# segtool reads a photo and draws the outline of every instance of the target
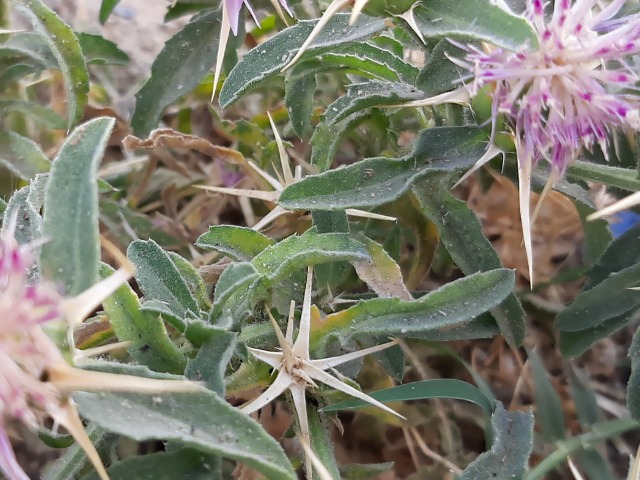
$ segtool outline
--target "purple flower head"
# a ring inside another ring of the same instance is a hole
[[[29,283],[27,277],[27,269],[33,262],[31,246],[20,246],[13,237],[13,233],[10,229],[0,234],[0,366],[0,460],[0,469],[9,479],[29,479],[17,463],[3,427],[4,419],[13,418],[32,428],[37,428],[45,412],[55,415],[60,407],[58,393],[52,384],[40,381],[50,365],[64,361],[61,353],[41,328],[42,324],[61,317],[62,298],[53,285],[47,282]]]
[[[552,16],[545,20],[543,0],[529,0],[527,16],[538,36],[538,46],[532,47],[527,45],[516,51],[499,48],[480,49],[472,46],[462,46],[468,52],[465,60],[457,63],[472,71],[473,82],[469,85],[471,95],[487,84],[494,87],[493,119],[502,113],[507,115],[514,133],[520,160],[535,163],[541,159],[548,160],[557,179],[583,149],[590,151],[598,143],[606,155],[610,132],[617,128],[639,128],[638,99],[635,84],[639,78],[624,59],[628,56],[640,53],[640,16],[632,15],[622,19],[612,20],[627,0],[615,0],[601,9],[594,8],[599,2],[595,0],[556,0]]]
[[[224,0],[224,7],[226,10],[233,35],[237,35],[239,22],[239,14],[243,4],[245,5],[256,22],[259,23],[251,6],[248,0]],[[280,5],[285,9],[290,16],[293,16],[285,0],[278,0]]]
[[[529,267],[530,280],[533,284],[531,225],[537,211],[531,217],[529,208],[530,180],[533,166],[542,158],[552,166],[549,179],[536,208],[540,206],[545,195],[582,151],[591,151],[598,144],[606,157],[612,130],[640,130],[639,104],[636,84],[638,77],[627,61],[628,57],[640,53],[640,13],[616,18],[627,0],[613,0],[604,6],[597,0],[555,0],[551,16],[545,16],[545,5],[542,0],[529,0],[526,16],[537,36],[537,45],[525,45],[514,51],[490,45],[479,47],[452,42],[467,52],[465,59],[450,59],[471,72],[464,80],[472,80],[463,89],[447,94],[454,99],[464,90],[473,97],[486,85],[492,90],[492,138],[498,133],[498,117],[503,114],[514,137],[517,154],[520,190],[520,213]],[[492,146],[471,171],[497,155],[496,147]]]
[[[17,462],[4,426],[7,419],[14,419],[33,429],[38,428],[47,416],[66,428],[88,455],[102,480],[108,480],[108,476],[97,452],[88,437],[69,394],[76,390],[91,391],[109,390],[116,391],[143,391],[147,392],[192,391],[200,387],[190,382],[152,379],[81,370],[69,365],[56,345],[43,329],[44,324],[56,320],[64,320],[72,327],[80,322],[106,298],[126,282],[133,272],[133,267],[128,264],[75,297],[64,297],[51,282],[40,279],[30,281],[27,272],[34,262],[34,249],[37,244],[19,245],[14,237],[16,217],[12,217],[0,235],[0,473],[11,480],[29,480]],[[73,341],[69,342],[73,351]]]

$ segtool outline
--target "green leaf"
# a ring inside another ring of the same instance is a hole
[[[397,82],[414,83],[419,71],[416,67],[405,61],[399,56],[389,50],[368,42],[354,42],[338,47],[319,56],[318,63],[323,72],[337,67],[341,69],[345,68],[350,71],[362,76]]]
[[[425,94],[412,85],[401,83],[377,81],[369,81],[369,82],[350,85],[347,89],[347,93],[341,96],[328,107],[324,117],[326,124],[331,125],[344,119],[351,114],[367,108],[383,105],[397,104],[420,99],[424,97]]]
[[[46,127],[54,129],[66,129],[66,123],[64,118],[48,108],[32,102],[16,100],[0,100],[0,116],[5,117],[12,112],[19,112],[29,116],[31,118]],[[1,146],[4,142],[0,142]]]
[[[461,77],[460,67],[450,60],[451,57],[460,57],[464,51],[452,44],[446,39],[442,39],[432,50],[424,67],[420,72],[416,81],[416,86],[422,90],[428,96],[434,96],[451,90],[458,85],[458,82]]]
[[[612,241],[601,257],[598,262],[588,273],[588,280],[582,291],[586,291],[610,277],[613,274],[640,262],[640,242],[637,241],[640,236],[640,223],[631,228],[618,238]]]
[[[521,478],[527,468],[533,445],[533,430],[534,420],[532,412],[507,412],[499,402],[495,411],[492,416],[491,421],[493,436],[493,442],[491,450],[482,454],[466,468],[460,476],[458,480],[476,480],[481,479],[504,480],[511,480]]]
[[[468,127],[442,127],[426,129],[422,131],[411,154],[400,159],[378,158],[367,159],[346,167],[307,177],[285,189],[279,199],[279,205],[288,210],[335,210],[382,205],[398,198],[411,187],[415,181],[431,172],[440,172],[466,168],[474,164],[482,155],[486,147],[486,133],[476,128]]]
[[[604,184],[608,186],[630,191],[634,192],[640,190],[640,179],[637,174],[637,170],[622,168],[582,161],[575,161],[572,165],[568,167],[566,175],[569,180],[576,180],[591,181]]]
[[[115,8],[120,1],[121,0],[102,0],[99,13],[99,19],[101,24],[104,25]]]
[[[489,0],[429,0],[419,2],[412,12],[415,21],[420,32],[426,37],[440,37],[447,38],[456,37],[469,38],[479,41],[484,41],[512,50],[516,50],[526,45],[533,50],[538,46],[537,36],[531,24],[524,17],[513,15]]]
[[[63,75],[67,92],[68,114],[68,128],[71,129],[82,117],[85,104],[87,103],[89,90],[89,77],[80,43],[71,28],[67,25],[51,10],[40,0],[16,0],[16,4],[30,19],[34,27],[45,39],[57,61],[59,67]]]
[[[40,213],[41,204],[34,203],[34,194],[35,186],[32,184],[21,189],[14,193],[10,199],[3,214],[3,220],[2,231],[5,232],[8,227],[8,222],[15,217],[17,221],[14,234],[15,239],[21,246],[42,238],[43,222]]]
[[[587,475],[587,478],[594,479],[617,478],[613,474],[606,461],[598,451],[594,449],[585,449],[577,451],[575,455],[572,456],[572,458],[580,469]]]
[[[349,464],[351,465],[340,466],[340,470],[341,478],[348,480],[366,480],[381,474],[389,470],[394,466],[394,462],[385,462],[387,463],[371,464]]]
[[[627,393],[627,405],[632,416],[636,421],[640,420],[640,326],[635,333],[628,354],[631,361],[631,373],[628,384]]]
[[[577,416],[579,421],[583,428],[587,428],[591,425],[604,419],[597,402],[594,392],[589,384],[590,380],[586,374],[572,366],[569,372],[569,376],[571,392],[571,396],[575,402]]]
[[[8,52],[22,53],[37,61],[42,67],[53,68],[60,68],[57,58],[51,48],[46,39],[38,33],[24,32],[14,36],[0,47],[0,51],[3,49]],[[129,60],[128,55],[121,50],[112,42],[100,36],[82,33],[76,33],[77,38],[86,64],[105,64],[126,65]]]
[[[76,295],[95,283],[98,277],[100,254],[98,211],[97,169],[102,157],[115,122],[112,118],[100,117],[78,126],[67,139],[54,160],[45,194],[44,225],[43,234],[49,241],[42,246],[41,258],[43,275],[64,285],[66,296]]]
[[[308,406],[307,411],[308,424],[310,433],[311,445],[312,449],[322,464],[329,472],[333,479],[339,479],[341,478],[335,456],[333,442],[331,436],[326,415],[319,413],[316,408]]]
[[[319,20],[299,21],[295,26],[286,29],[247,53],[229,74],[221,90],[219,99],[221,107],[226,108],[256,86],[268,79],[277,76],[298,51]],[[328,23],[300,60],[300,63],[326,51],[330,51],[339,45],[369,37],[385,29],[384,20],[360,15],[358,19],[354,25],[349,25],[349,14],[337,14]]]
[[[199,308],[203,310],[208,310],[211,306],[206,286],[202,278],[194,266],[185,258],[174,252],[168,252],[170,258],[180,273],[181,276],[198,305]]]
[[[635,310],[631,309],[623,314],[604,321],[598,325],[577,331],[559,331],[559,346],[563,356],[572,358],[581,355],[592,345],[599,340],[608,337],[625,326],[634,318]]]
[[[630,310],[637,308],[640,303],[640,291],[629,289],[640,285],[640,263],[612,274],[590,290],[581,292],[556,318],[555,325],[559,330],[568,332],[578,331],[597,326],[608,320],[621,315]]]
[[[289,114],[290,121],[294,132],[298,137],[303,138],[306,132],[310,127],[310,121],[313,110],[313,104],[314,96],[317,84],[315,74],[304,74],[308,67],[304,63],[296,65],[287,72],[285,79],[285,105]]]
[[[8,131],[0,130],[0,163],[6,167],[22,179],[26,180],[30,180],[38,174],[48,172],[51,167],[51,163],[42,151],[37,143],[12,131]]]
[[[600,422],[592,425],[590,432],[557,442],[556,446],[552,453],[539,463],[524,476],[524,480],[538,480],[548,478],[544,476],[550,471],[564,464],[566,458],[576,452],[596,447],[599,443],[624,433],[631,430],[637,429],[640,425],[634,420],[627,418],[617,419]]]
[[[206,454],[190,448],[180,448],[179,450],[168,452],[159,452],[138,456],[132,456],[109,467],[107,471],[111,480],[175,480],[179,479],[198,480],[212,480],[212,467],[211,463],[217,460]],[[99,480],[98,474],[94,472],[82,478],[82,480]]]
[[[332,125],[328,125],[323,122],[316,126],[312,135],[310,142],[312,146],[311,160],[310,161],[312,165],[316,166],[319,172],[323,172],[329,169],[334,159],[335,154],[346,132],[351,130],[360,124],[368,120],[378,112],[374,110],[373,112],[364,111],[353,114],[342,121]]]
[[[216,225],[211,227],[197,239],[195,245],[200,248],[217,251],[224,254],[239,260],[249,261],[266,248],[274,244],[274,241],[262,234],[249,228],[226,225]]]
[[[203,452],[237,460],[255,469],[269,478],[292,480],[297,478],[290,463],[279,444],[254,420],[229,404],[213,392],[205,391],[186,394],[164,394],[158,402],[155,395],[125,394],[99,394],[77,393],[73,396],[83,416],[103,427],[138,441],[157,439],[179,442]]]
[[[261,277],[250,263],[242,262],[240,263],[234,263],[228,266],[221,275],[216,285],[214,297],[215,299],[209,318],[210,322],[221,328],[233,330],[235,331],[239,329],[245,317],[250,314],[250,301],[248,293],[251,286]]]
[[[374,241],[363,235],[358,235],[356,238],[365,245],[369,254],[370,258],[366,260],[352,262],[357,274],[363,282],[380,297],[384,298],[397,297],[405,300],[412,299],[411,295],[404,283],[404,281],[400,267],[396,262],[384,249],[381,245]]]
[[[232,332],[227,332],[221,331],[214,335],[201,346],[195,358],[189,361],[185,375],[191,380],[201,382],[206,382],[207,388],[215,392],[219,395],[224,398],[225,392],[225,375],[227,367],[234,353],[237,341],[237,334]]]
[[[156,371],[177,374],[183,373],[186,366],[186,359],[169,337],[162,319],[156,315],[141,311],[138,297],[129,285],[125,284],[103,302],[103,307],[118,340],[129,342],[127,349],[133,360]],[[100,273],[104,279],[115,271],[107,265],[103,264]]]
[[[442,332],[446,333],[454,327],[464,325],[477,316],[499,304],[513,290],[514,280],[514,272],[507,269],[498,269],[487,272],[477,273],[449,283],[415,300],[402,300],[395,298],[377,298],[363,301],[348,309],[328,315],[317,329],[312,332],[312,344],[329,335],[345,338],[361,338],[397,336],[409,338],[433,338],[433,333]]]
[[[127,250],[127,256],[136,268],[135,277],[147,300],[157,300],[166,304],[170,311],[181,318],[192,317],[197,317],[199,312],[198,305],[187,284],[168,254],[156,243],[152,240],[145,241],[137,240],[130,244]]]
[[[440,234],[441,241],[453,259],[466,275],[479,271],[484,271],[501,267],[500,258],[484,235],[480,224],[474,213],[467,207],[465,203],[455,198],[448,190],[448,176],[441,176],[423,180],[414,186],[413,190],[422,211],[427,218],[436,225]],[[492,313],[509,345],[516,349],[522,344],[525,334],[525,315],[518,299],[514,294],[510,294]]]
[[[366,248],[359,242],[351,238],[348,234],[334,233],[318,234],[313,228],[299,236],[293,235],[264,250],[253,259],[251,263],[257,272],[267,279],[269,285],[273,285],[309,265],[337,261],[343,261],[364,260],[369,258]]]
[[[85,471],[86,467],[90,462],[84,450],[76,442],[68,448],[62,456],[47,468],[42,476],[42,480],[66,480],[79,477]],[[91,423],[86,428],[86,432],[93,445],[99,450],[103,444],[107,443],[107,432],[95,424]]]
[[[139,137],[144,138],[156,127],[165,107],[195,88],[214,63],[216,59],[220,28],[220,10],[209,9],[197,15],[179,32],[167,41],[163,49],[156,58],[152,66],[151,76],[136,95],[136,105],[131,122],[134,134]]]
[[[469,383],[455,379],[435,379],[415,382],[368,393],[371,397],[383,403],[441,398],[464,400],[478,405],[488,413],[492,413],[494,408],[492,402],[475,387]],[[367,406],[367,403],[356,399],[348,399],[321,409],[325,412],[343,410],[351,410]]]
[[[76,33],[87,63],[119,65],[126,66],[129,62],[129,56],[124,52],[118,48],[116,44],[99,35],[95,35],[84,33]]]
[[[528,359],[535,387],[534,392],[534,400],[537,410],[537,417],[543,439],[550,443],[564,438],[565,434],[564,412],[563,411],[562,401],[555,390],[548,376],[548,372],[544,367],[537,354],[532,351],[528,351]]]

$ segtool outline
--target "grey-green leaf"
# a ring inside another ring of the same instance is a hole
[[[136,268],[136,279],[147,300],[158,300],[165,303],[171,311],[181,318],[198,316],[199,309],[196,301],[189,288],[187,283],[170,257],[157,243],[152,240],[145,241],[137,240],[130,244],[127,250],[127,256]]]
[[[76,36],[69,26],[64,23],[59,17],[40,0],[16,0],[16,4],[30,19],[34,27],[46,40],[54,56],[63,75],[67,92],[68,114],[68,128],[70,129],[79,121],[82,116],[85,104],[87,103],[89,90],[89,76],[80,44]]]
[[[400,159],[378,158],[367,159],[346,167],[328,171],[318,175],[307,177],[286,188],[279,199],[279,203],[284,209],[299,210],[337,210],[381,205],[396,199],[409,189],[415,181],[431,172],[440,172],[466,168],[474,164],[482,155],[486,147],[486,133],[479,129],[471,127],[441,127],[422,130],[411,154]]]
[[[48,172],[51,167],[51,163],[46,156],[37,143],[12,131],[8,131],[0,130],[0,163],[24,180],[30,180],[38,174]]]
[[[208,231],[199,236],[195,244],[197,247],[209,250],[214,250],[239,260],[249,261],[266,248],[274,244],[275,242],[261,233],[245,227],[226,225],[216,225],[209,227]]]
[[[492,416],[491,423],[493,435],[493,442],[491,450],[482,454],[464,470],[458,480],[477,480],[481,479],[506,480],[521,479],[527,468],[533,445],[533,432],[534,418],[531,412],[507,412],[502,405],[498,404],[496,409]]]
[[[559,330],[569,332],[578,331],[597,326],[610,319],[623,314],[629,310],[637,308],[640,304],[640,291],[630,289],[640,285],[640,264],[636,264],[613,274],[594,287],[579,294],[574,301],[565,308],[556,318],[556,325]]]
[[[216,59],[220,28],[220,10],[208,9],[197,15],[179,32],[166,42],[165,46],[155,59],[152,67],[151,76],[136,95],[136,105],[131,122],[134,133],[139,137],[145,137],[156,127],[165,107],[194,88],[206,74],[214,63]]]
[[[115,122],[112,118],[99,117],[81,125],[75,129],[62,146],[53,163],[45,195],[44,222],[44,235],[49,241],[42,246],[41,260],[43,275],[52,280],[61,282],[65,287],[65,294],[71,296],[79,293],[95,283],[98,277],[100,254],[98,219],[98,201],[97,170]]]
[[[134,394],[101,394],[75,393],[74,397],[83,416],[109,430],[139,441],[158,439],[179,442],[203,452],[237,460],[257,470],[267,477],[285,480],[296,480],[295,472],[279,444],[254,420],[229,404],[213,392],[202,392],[166,394],[161,396]]]
[[[109,318],[109,322],[119,340],[129,342],[127,349],[131,357],[140,364],[145,365],[155,371],[178,374],[182,374],[186,366],[186,358],[169,338],[164,324],[161,318],[157,315],[141,311],[138,297],[129,285],[125,284],[103,302],[103,308]],[[100,273],[104,279],[113,273],[113,268],[103,264]]]
[[[486,41],[498,46],[513,50],[526,46],[530,48],[536,48],[538,44],[537,36],[531,24],[523,17],[514,15],[489,0],[429,0],[419,2],[417,7],[413,9],[413,17],[421,33],[426,37],[434,37],[449,38],[454,37],[471,38],[478,41]]]
[[[244,94],[267,79],[277,76],[300,48],[311,32],[318,20],[299,21],[295,26],[286,29],[247,53],[229,74],[220,93],[220,105],[225,108],[238,99]],[[361,15],[354,25],[349,25],[349,14],[337,14],[328,23],[300,60],[301,62],[333,48],[337,45],[343,44],[369,37],[385,29],[384,20]]]
[[[461,201],[455,198],[448,190],[448,176],[443,175],[425,179],[416,184],[413,189],[421,209],[427,218],[437,226],[443,244],[453,259],[463,272],[468,275],[477,271],[484,271],[501,267],[500,258],[484,235],[480,224],[474,213]],[[508,343],[515,348],[519,347],[524,340],[525,332],[525,315],[518,299],[514,294],[510,294],[501,304],[491,311]]]
[[[640,421],[640,326],[635,332],[632,343],[630,347],[628,355],[631,360],[631,373],[628,384],[627,393],[627,405],[632,416],[636,421]]]
[[[484,395],[478,388],[467,382],[455,379],[435,379],[409,383],[373,392],[367,394],[373,398],[383,403],[439,398],[464,400],[478,405],[488,413],[492,412],[494,407],[493,402]],[[321,409],[325,411],[332,411],[358,409],[370,404],[356,399],[348,399]]]

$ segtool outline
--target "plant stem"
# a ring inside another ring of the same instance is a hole
[[[9,29],[9,0],[0,0],[0,29]]]

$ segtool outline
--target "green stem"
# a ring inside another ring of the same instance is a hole
[[[9,29],[9,0],[0,0],[0,29]]]
[[[524,480],[538,480],[542,478],[550,471],[558,467],[569,456],[581,450],[595,447],[599,443],[615,436],[620,435],[630,430],[638,428],[640,425],[635,421],[631,419],[614,419],[614,420],[596,423],[592,427],[592,431],[587,433],[564,440],[556,443],[556,450],[540,463],[524,477]]]

